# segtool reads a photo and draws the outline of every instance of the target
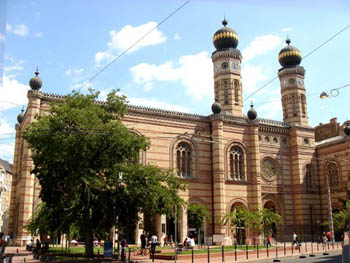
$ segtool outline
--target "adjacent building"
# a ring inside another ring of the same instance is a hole
[[[317,239],[322,223],[328,220],[329,195],[334,209],[342,209],[339,198],[346,198],[350,186],[349,141],[343,130],[349,130],[346,124],[340,125],[334,120],[329,124],[321,125],[315,129],[309,125],[308,118],[305,78],[305,70],[301,65],[302,56],[299,50],[291,45],[289,40],[278,56],[282,68],[276,69],[280,82],[281,99],[283,111],[283,121],[257,118],[257,113],[252,105],[246,116],[243,110],[242,92],[244,88],[241,75],[242,56],[238,47],[238,34],[223,20],[223,26],[213,36],[214,51],[212,55],[213,69],[213,90],[216,100],[212,106],[213,114],[206,116],[130,105],[123,122],[137,132],[150,138],[152,148],[140,154],[142,163],[153,163],[164,169],[176,169],[180,178],[188,183],[188,189],[180,195],[188,202],[202,204],[210,211],[211,216],[202,228],[202,237],[207,241],[209,236],[216,243],[232,244],[232,234],[229,226],[222,226],[214,220],[238,206],[242,206],[250,210],[260,207],[270,208],[284,217],[284,225],[273,227],[273,237],[279,240],[291,240],[294,231],[304,240]],[[31,237],[24,227],[39,202],[40,187],[35,176],[31,172],[33,165],[31,153],[21,135],[25,128],[35,121],[35,115],[50,113],[50,103],[54,101],[64,101],[64,96],[49,94],[41,91],[42,82],[37,73],[30,81],[27,110],[19,115],[16,127],[16,136],[11,201],[9,230],[14,232],[15,242],[23,244],[30,241]],[[175,234],[174,219],[161,215],[150,215],[144,214],[133,235],[138,242],[141,230],[156,231],[161,241],[166,233],[169,237]],[[187,223],[187,210],[178,208],[178,237],[181,242],[193,228]],[[243,227],[236,232],[236,239],[245,242],[250,242],[258,236]],[[330,185],[330,195],[326,191]]]
[[[10,211],[10,196],[11,192],[12,176],[12,170],[13,166],[7,161],[0,159],[0,232],[2,232],[6,234],[10,234],[8,227]]]

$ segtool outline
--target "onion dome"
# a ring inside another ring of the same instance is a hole
[[[216,99],[215,97],[215,102],[213,103],[211,109],[212,107],[212,112],[215,114],[220,114],[221,110],[222,110],[221,105],[218,101],[217,97]]]
[[[21,124],[24,118],[24,112],[23,114],[24,110],[22,107],[21,113],[17,116],[17,120],[19,124]]]
[[[278,56],[279,62],[283,68],[286,68],[298,66],[301,62],[302,58],[302,54],[301,53],[298,49],[293,46],[290,45],[291,41],[287,38],[286,42],[287,44],[287,46],[285,47],[280,51]]]
[[[38,68],[37,68],[35,72],[35,77],[31,78],[29,82],[29,84],[32,90],[38,90],[40,89],[42,85],[42,80],[37,76],[39,75]]]
[[[349,122],[347,122],[345,127],[344,128],[344,132],[348,137],[350,134],[350,127]]]
[[[238,44],[238,36],[236,32],[232,29],[226,26],[228,22],[227,22],[225,18],[222,22],[223,26],[222,28],[216,31],[213,37],[213,43],[216,49],[220,51],[221,50],[225,50],[231,48],[236,48]]]
[[[250,106],[251,106],[251,107],[247,113],[247,115],[249,119],[250,120],[252,121],[256,119],[257,117],[257,113],[255,109],[253,108],[254,106],[252,102]]]

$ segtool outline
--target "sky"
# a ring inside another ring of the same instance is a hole
[[[107,64],[124,52],[142,36],[151,30],[183,4],[187,0],[135,0],[131,1],[103,0],[98,1],[88,0],[0,0],[0,158],[13,162],[15,127],[18,115],[27,102],[28,83],[38,66],[43,85],[42,92],[64,95],[80,88],[83,93],[90,88],[100,91],[102,100],[114,88],[127,96],[130,104],[205,115],[211,114],[211,106],[214,100],[212,53],[215,49],[212,43],[213,34],[222,26],[221,22],[225,16],[229,26],[236,31],[239,37],[238,49],[243,53],[242,70],[244,112],[248,111],[252,99],[259,117],[282,121],[279,79],[275,80],[260,91],[247,99],[252,93],[277,76],[280,66],[277,59],[279,51],[284,47],[287,36],[292,40],[291,44],[299,49],[304,56],[350,24],[350,0],[320,0],[270,1],[252,0],[191,0],[166,20],[142,40],[104,69]],[[330,118],[337,117],[341,124],[350,117],[348,109],[350,86],[331,92],[335,96],[320,100],[319,93],[350,84],[349,63],[350,27],[324,45],[301,62],[306,71],[305,82],[309,120],[311,126],[329,122]],[[91,81],[88,81],[100,70],[104,70]]]

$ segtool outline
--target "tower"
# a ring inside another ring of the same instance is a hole
[[[288,38],[286,41],[287,46],[282,49],[279,53],[278,59],[282,67],[279,71],[278,74],[280,80],[281,90],[281,94],[283,113],[283,120],[291,125],[302,126],[308,126],[308,119],[307,108],[304,83],[305,71],[303,67],[299,65],[302,59],[301,52],[296,48],[290,45],[291,42]]]
[[[236,33],[233,29],[226,27],[227,22],[225,19],[222,21],[223,27],[216,31],[213,37],[213,43],[216,49],[212,54],[212,59],[214,71],[214,86],[215,98],[217,98],[222,107],[222,111],[229,114],[240,117],[243,116],[242,111],[243,106],[242,99],[241,63],[242,57],[240,51],[236,48],[238,44],[238,37]]]

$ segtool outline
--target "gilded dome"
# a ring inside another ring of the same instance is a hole
[[[213,43],[216,49],[216,50],[220,51],[221,50],[225,50],[231,48],[236,48],[238,44],[238,36],[236,32],[232,29],[228,27],[226,27],[227,23],[225,19],[222,21],[223,27],[216,31],[213,37]]]
[[[301,63],[302,57],[302,55],[300,51],[295,47],[290,45],[291,41],[288,39],[286,40],[287,46],[285,47],[280,51],[278,56],[279,62],[283,68],[285,68],[297,66]]]

